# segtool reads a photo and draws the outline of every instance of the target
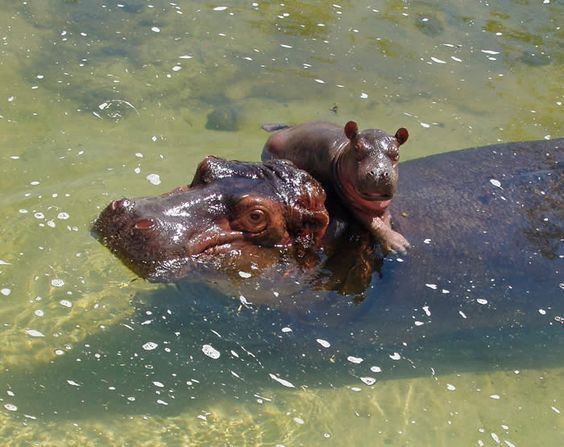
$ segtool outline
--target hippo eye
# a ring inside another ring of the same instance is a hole
[[[369,151],[369,149],[366,144],[362,141],[358,141],[354,146],[354,154],[357,161],[359,161],[363,159],[368,155]]]
[[[255,222],[253,223],[258,223],[264,219],[265,215],[264,211],[260,210],[253,210],[253,211],[249,213],[249,217],[250,221]]]
[[[268,223],[268,216],[266,212],[262,209],[255,208],[248,211],[239,219],[237,220],[238,226],[241,230],[253,233],[257,233],[263,231],[267,227]]]
[[[392,162],[397,162],[399,159],[399,151],[397,151],[393,150],[388,153],[388,156]]]

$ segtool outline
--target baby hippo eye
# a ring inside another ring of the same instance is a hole
[[[392,162],[397,162],[399,159],[399,151],[395,150],[393,150],[388,153],[388,157],[390,158]]]
[[[368,155],[369,151],[369,147],[362,141],[358,141],[354,146],[354,151],[355,159],[359,161],[363,159]]]

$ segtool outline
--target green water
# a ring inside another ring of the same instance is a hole
[[[207,154],[257,161],[266,136],[259,126],[265,122],[296,123],[311,120],[358,121],[360,127],[377,127],[391,132],[407,126],[411,137],[402,154],[402,160],[471,146],[562,136],[563,3],[556,1],[429,2],[387,1],[302,2],[112,1],[0,1],[0,292],[0,436],[3,445],[274,445],[448,446],[453,445],[560,446],[563,435],[564,367],[556,362],[515,362],[515,368],[497,368],[495,360],[457,370],[456,363],[443,373],[390,374],[370,385],[360,379],[379,373],[336,356],[347,376],[338,380],[326,373],[334,358],[302,362],[304,345],[283,342],[292,319],[260,308],[247,316],[230,297],[210,297],[205,290],[188,307],[189,319],[150,299],[168,288],[139,281],[89,235],[90,224],[102,207],[114,198],[162,193],[190,180],[198,161]],[[214,110],[231,110],[231,131],[206,129],[207,115]],[[201,353],[204,343],[220,349],[222,356],[215,361]],[[294,330],[315,344],[315,328]],[[293,382],[293,389],[272,378],[270,374]],[[159,345],[148,351],[147,341]]]

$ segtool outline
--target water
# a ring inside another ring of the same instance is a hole
[[[563,433],[561,341],[554,333],[554,309],[548,309],[544,331],[520,334],[487,332],[483,335],[499,344],[492,356],[472,357],[478,347],[445,336],[422,345],[402,340],[403,334],[385,343],[355,343],[355,336],[326,328],[318,320],[303,324],[282,310],[240,307],[240,302],[195,283],[187,300],[173,287],[151,285],[137,279],[89,235],[89,226],[102,207],[113,198],[161,193],[189,181],[199,160],[207,154],[256,161],[266,137],[259,127],[263,122],[358,121],[360,127],[379,127],[391,132],[405,125],[411,136],[401,155],[404,160],[470,146],[561,136],[562,4],[556,1],[442,2],[253,2],[79,1],[47,0],[40,2],[0,2],[0,203],[3,218],[0,230],[0,434],[5,445],[448,445],[558,445]],[[208,123],[208,114],[214,111],[225,121]],[[419,346],[428,346],[429,357],[416,353]],[[332,303],[347,310],[351,303]],[[234,130],[213,130],[217,125]]]

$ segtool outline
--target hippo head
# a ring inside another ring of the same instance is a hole
[[[276,262],[282,253],[303,256],[308,249],[317,247],[326,230],[329,220],[325,205],[325,191],[310,175],[284,160],[274,160],[263,163],[250,163],[207,157],[199,165],[191,185],[178,188],[161,196],[115,200],[104,209],[93,225],[93,233],[132,270],[139,275],[152,281],[169,281],[179,279],[199,267],[212,270],[224,269],[233,271]]]
[[[370,129],[359,132],[357,124],[353,121],[349,121],[344,128],[344,133],[349,141],[342,152],[338,162],[338,176],[340,180],[340,186],[351,200],[366,209],[379,208],[385,209],[396,190],[398,178],[399,147],[408,140],[408,131],[404,128],[399,128],[394,137],[378,129]]]

